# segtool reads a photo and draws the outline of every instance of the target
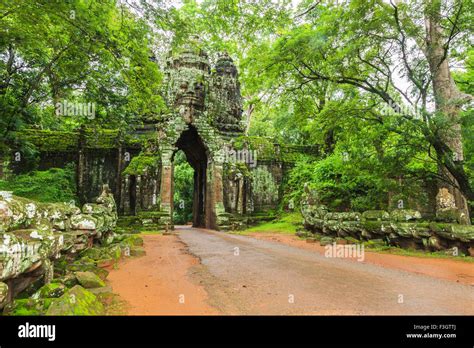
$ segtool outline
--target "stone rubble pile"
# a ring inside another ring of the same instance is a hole
[[[108,274],[106,268],[114,265],[124,254],[128,256],[141,253],[140,247],[143,242],[139,236],[113,233],[118,219],[114,198],[106,184],[95,203],[85,203],[81,209],[72,204],[62,203],[41,203],[19,197],[13,196],[10,192],[0,191],[0,308],[5,314],[24,315],[35,315],[98,314],[103,313],[103,309],[94,294],[85,288],[107,288],[103,282]],[[77,306],[70,307],[68,299],[72,296],[78,299]],[[80,306],[82,298],[84,306]]]
[[[301,203],[301,210],[304,220],[304,228],[320,238],[321,244],[330,244],[343,238],[347,240],[376,242],[382,245],[391,245],[404,248],[421,249],[432,251],[452,251],[454,255],[459,254],[474,256],[474,226],[457,223],[456,216],[454,212],[439,214],[434,221],[424,220],[419,211],[408,209],[399,209],[389,212],[382,210],[371,210],[360,213],[356,212],[329,212],[326,206],[320,203],[317,192],[311,191],[305,186],[305,193]]]

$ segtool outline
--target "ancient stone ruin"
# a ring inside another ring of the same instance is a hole
[[[423,249],[430,251],[450,250],[450,255],[467,255],[474,256],[474,226],[461,224],[456,215],[450,210],[452,206],[448,204],[447,209],[453,214],[438,214],[433,221],[423,219],[419,211],[408,209],[396,209],[390,212],[382,210],[373,210],[360,212],[330,212],[327,207],[320,202],[317,192],[305,187],[305,195],[301,205],[301,210],[304,220],[304,227],[311,232],[310,238],[318,238],[322,246],[333,243],[343,243],[368,241],[382,246],[387,245],[392,245],[404,248]]]
[[[18,137],[35,145],[40,151],[39,169],[44,170],[53,167],[62,167],[71,162],[76,165],[78,195],[82,204],[93,199],[98,195],[103,184],[109,184],[116,201],[122,224],[148,228],[173,228],[173,163],[176,152],[182,150],[194,171],[193,226],[224,230],[234,228],[279,206],[281,192],[280,187],[284,176],[300,152],[317,157],[318,150],[316,146],[302,146],[275,144],[270,139],[245,136],[242,118],[242,105],[237,68],[227,53],[220,54],[213,66],[196,38],[170,54],[167,61],[163,95],[167,105],[167,112],[152,118],[144,118],[142,125],[136,125],[134,132],[125,134],[115,130],[81,128],[75,132],[29,130],[18,133]],[[11,160],[10,165],[14,173],[27,172],[28,163]]]
[[[10,192],[0,191],[0,312],[5,306],[9,314],[82,314],[75,311],[81,310],[81,306],[65,307],[66,299],[74,295],[79,300],[84,297],[97,302],[94,306],[84,307],[84,314],[101,314],[90,313],[88,309],[97,310],[101,305],[83,287],[92,287],[94,280],[101,282],[91,270],[102,275],[109,272],[98,268],[107,265],[122,256],[123,252],[128,251],[135,245],[137,236],[117,235],[113,232],[117,221],[117,213],[114,198],[106,184],[95,203],[86,203],[81,208],[69,203],[41,203],[14,196]],[[22,292],[31,293],[31,297],[13,301],[16,296]],[[93,248],[99,244],[102,248]],[[101,257],[93,258],[94,254]]]
[[[52,277],[52,264],[65,255],[81,254],[81,260],[89,267],[105,264],[116,255],[122,256],[126,243],[104,253],[82,255],[94,243],[106,245],[130,238],[112,233],[119,215],[119,229],[142,230],[172,229],[173,225],[173,175],[175,154],[181,149],[194,170],[193,226],[224,230],[236,229],[256,221],[269,218],[269,212],[278,208],[281,202],[284,177],[300,153],[319,158],[317,147],[276,144],[265,138],[245,136],[238,72],[231,58],[223,52],[212,65],[196,39],[170,54],[167,61],[163,94],[168,110],[154,117],[144,119],[129,134],[116,130],[93,129],[85,127],[72,132],[29,130],[18,132],[17,137],[35,145],[39,152],[39,170],[62,167],[71,162],[75,164],[78,196],[82,209],[70,204],[43,204],[2,193],[0,201],[0,228],[2,244],[0,299],[2,306],[41,277],[46,284]],[[319,238],[327,244],[343,239],[355,241],[379,241],[384,244],[433,250],[453,249],[460,253],[474,255],[474,227],[462,224],[464,217],[458,214],[448,191],[438,195],[436,216],[433,221],[424,220],[417,210],[396,209],[392,211],[331,212],[318,201],[317,193],[308,191],[301,205],[305,228],[312,233],[308,238]],[[28,161],[15,162],[12,155],[19,151],[13,150],[8,166],[13,175],[29,171]],[[96,198],[97,204],[88,204]],[[80,266],[75,271],[84,271]]]

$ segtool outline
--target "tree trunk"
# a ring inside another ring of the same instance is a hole
[[[460,164],[464,160],[460,116],[460,93],[455,84],[450,72],[446,43],[447,39],[444,34],[441,25],[441,0],[433,0],[427,2],[425,10],[426,48],[426,54],[430,69],[435,99],[436,112],[445,115],[447,122],[447,126],[439,132],[441,140],[448,146],[452,153],[452,159],[455,164]],[[438,193],[447,190],[453,195],[456,208],[460,211],[461,216],[464,223],[470,224],[470,218],[466,195],[459,188],[459,184],[443,163],[445,154],[438,154],[440,161],[439,171],[446,180],[440,180],[438,187]]]

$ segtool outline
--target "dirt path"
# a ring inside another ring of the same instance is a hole
[[[222,313],[237,314],[255,314],[288,315],[305,314],[328,315],[340,314],[357,315],[407,315],[474,315],[474,291],[472,286],[372,264],[367,262],[355,262],[337,258],[328,258],[319,253],[276,242],[206,230],[184,228],[179,231],[179,237],[187,246],[190,252],[200,258],[202,266],[193,278],[201,280],[209,294],[210,303]]]
[[[425,258],[412,256],[397,255],[393,255],[386,253],[371,252],[369,249],[365,249],[365,262],[382,266],[382,267],[398,269],[414,273],[420,274],[470,285],[474,285],[474,263],[471,263],[448,259]],[[248,236],[258,239],[281,243],[298,248],[315,251],[323,255],[326,249],[317,243],[308,243],[304,240],[299,239],[297,236],[272,233],[253,233]]]
[[[249,314],[260,315],[265,314],[284,315],[307,314],[329,315],[340,314],[354,315],[363,314],[409,314],[474,315],[474,291],[472,286],[424,275],[438,273],[438,278],[447,278],[452,277],[445,267],[446,276],[436,262],[445,260],[423,259],[419,262],[411,262],[413,258],[390,255],[370,253],[366,256],[370,261],[360,262],[325,257],[323,253],[315,252],[316,245],[289,245],[281,241],[256,239],[251,237],[186,227],[177,228],[178,236],[144,235],[147,256],[125,260],[118,268],[110,273],[109,280],[114,292],[130,304],[128,314],[160,315],[199,314]],[[470,278],[473,274],[471,269],[461,267],[458,271]],[[180,303],[183,294],[185,303]]]
[[[205,315],[218,314],[215,310],[207,304],[207,294],[203,287],[195,284],[189,280],[189,274],[193,272],[193,267],[199,264],[199,260],[187,253],[184,244],[174,235],[143,235],[146,256],[128,259],[120,262],[118,270],[112,270],[108,277],[109,284],[113,289],[114,293],[119,294],[121,299],[129,304],[126,309],[127,315]]]

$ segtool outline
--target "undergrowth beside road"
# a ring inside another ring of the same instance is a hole
[[[232,233],[240,234],[244,235],[256,232],[261,233],[272,233],[291,234],[295,234],[298,229],[302,227],[302,216],[298,211],[293,213],[286,213],[282,215],[277,219],[273,221],[262,223],[257,225],[241,231],[234,232]]]
[[[146,230],[142,230],[144,231],[137,232],[141,235],[156,235],[161,234],[161,235],[165,232],[162,230],[156,230],[152,231]]]
[[[53,168],[43,171],[33,171],[26,174],[13,175],[7,180],[0,180],[0,190],[11,191],[14,195],[42,202],[54,203],[55,202],[64,202],[77,201],[75,183],[75,174],[73,165],[69,165],[64,168]]]

